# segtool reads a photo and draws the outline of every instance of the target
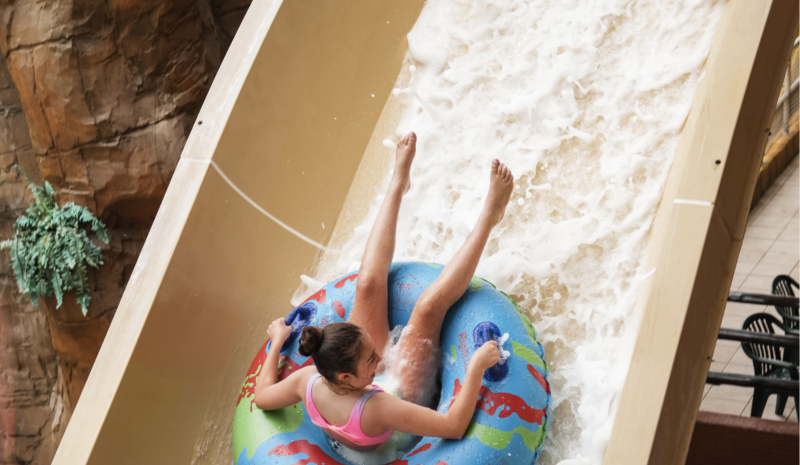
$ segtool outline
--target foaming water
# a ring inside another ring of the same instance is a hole
[[[397,326],[392,330],[383,354],[384,371],[376,379],[376,383],[388,392],[396,395],[400,395],[400,384],[399,380],[402,376],[402,370],[408,369],[412,372],[420,372],[437,373],[440,367],[441,355],[441,347],[432,347],[432,341],[423,339],[422,346],[410,349],[419,351],[410,357],[401,357],[399,353],[400,340],[414,331],[413,325]],[[417,391],[409,394],[415,398],[420,405],[435,407],[441,390],[437,376],[431,376],[425,379],[425,383],[417,387]],[[416,366],[409,367],[412,364]]]
[[[395,136],[414,130],[420,142],[412,171],[412,188],[404,200],[398,224],[395,260],[422,260],[447,263],[461,246],[478,218],[488,186],[491,158],[498,158],[510,166],[516,177],[514,193],[504,219],[491,236],[477,271],[517,301],[535,324],[551,365],[553,421],[538,464],[601,464],[628,367],[642,310],[635,303],[651,272],[644,264],[650,230],[692,98],[726,2],[722,0],[650,1],[476,1],[428,0],[409,37],[410,87],[394,92],[408,102]],[[366,218],[343,249],[335,269],[319,270],[317,278],[322,281],[357,268],[383,196],[376,197]]]
[[[368,452],[362,452],[351,449],[336,441],[331,439],[332,448],[351,464],[356,465],[383,465],[400,458],[412,448],[410,447],[403,447],[407,440],[408,435],[396,432],[386,444],[376,451]]]

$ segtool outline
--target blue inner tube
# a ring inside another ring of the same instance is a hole
[[[471,355],[483,342],[509,334],[502,347],[511,354],[508,359],[486,371],[473,418],[462,441],[428,437],[422,438],[411,451],[391,463],[395,465],[434,464],[438,465],[483,464],[533,464],[537,459],[548,428],[551,398],[543,347],[536,339],[535,329],[513,300],[485,280],[474,276],[467,291],[447,313],[442,330],[441,394],[438,411],[447,411],[455,394],[460,390]],[[331,465],[349,463],[332,447],[330,438],[312,422],[302,403],[274,411],[262,411],[255,407],[254,384],[266,356],[267,340],[251,365],[238,396],[233,421],[232,447],[234,465],[273,465],[307,463]],[[282,347],[278,379],[283,379],[298,369],[312,364],[311,358],[298,355],[298,338],[302,328],[309,324],[321,327],[334,322],[347,321],[354,301],[357,273],[351,273],[328,284],[292,311],[285,321],[293,326],[292,335]],[[391,266],[389,276],[389,327],[407,324],[415,304],[421,294],[441,273],[443,265],[421,262],[398,262]]]

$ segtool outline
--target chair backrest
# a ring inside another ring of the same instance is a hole
[[[772,283],[772,295],[795,296],[795,290],[800,288],[799,283],[789,276],[785,275],[780,275],[775,277]],[[775,306],[776,311],[781,315],[785,325],[789,327],[792,331],[787,331],[792,333],[797,334],[800,329],[800,316],[798,316],[798,308],[794,307],[789,307]]]
[[[769,344],[748,342],[741,342],[742,348],[746,355],[753,360],[755,376],[764,376],[773,369],[774,365],[769,362],[778,361],[784,361],[784,357],[786,353],[782,347]],[[774,327],[784,328],[784,325],[776,318],[770,314],[762,313],[757,313],[746,318],[742,325],[742,329],[749,331],[774,334],[775,332]]]

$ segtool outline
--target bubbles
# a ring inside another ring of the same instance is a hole
[[[418,379],[424,379],[424,383],[416,387],[417,391],[410,394],[419,400],[419,405],[433,405],[434,401],[440,395],[438,381],[434,374],[439,371],[441,360],[441,348],[432,346],[431,341],[423,340],[422,345],[411,349],[418,351],[410,356],[403,358],[399,355],[400,341],[414,330],[413,325],[402,326],[397,325],[390,333],[383,355],[384,371],[376,377],[375,383],[381,386],[385,391],[400,396],[400,384],[399,380],[403,371],[414,372],[422,371],[433,375],[429,376],[417,376]]]
[[[402,443],[406,441],[405,436],[409,436],[402,433],[395,433],[389,441],[378,449],[374,451],[364,452],[351,449],[335,440],[329,438],[332,448],[350,464],[359,465],[382,465],[398,459],[409,451],[399,447]]]
[[[501,356],[500,363],[503,364],[507,360],[510,355],[510,351],[504,349],[504,343],[510,338],[509,333],[504,333],[497,341],[497,347],[500,352]]]
[[[301,281],[306,285],[311,288],[320,289],[325,286],[326,283],[314,279],[304,274],[300,276]],[[323,228],[324,228],[324,223],[322,224]]]

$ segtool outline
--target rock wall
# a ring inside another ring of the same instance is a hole
[[[251,0],[0,0],[0,233],[0,240],[13,236],[13,222],[32,200],[23,176],[9,167],[18,162],[37,182],[48,181],[57,189],[59,203],[74,202],[88,207],[109,226],[110,245],[103,247],[104,264],[93,277],[92,318],[111,319],[168,185],[192,125],[222,59]],[[58,365],[44,312],[18,293],[7,253],[0,254],[0,464],[50,464],[73,408],[69,394],[70,367]],[[99,341],[87,341],[87,345],[99,345]]]
[[[49,334],[45,313],[33,307],[26,297],[19,294],[7,254],[3,253],[0,257],[0,463],[48,463],[52,457],[63,432],[64,423],[69,420],[69,412],[64,411],[62,399],[63,390],[58,380],[56,360]],[[0,181],[0,239],[13,236],[13,223],[32,200],[27,182],[19,172],[9,168],[16,163],[24,167],[37,182],[41,182],[19,96],[4,61],[0,56]]]

